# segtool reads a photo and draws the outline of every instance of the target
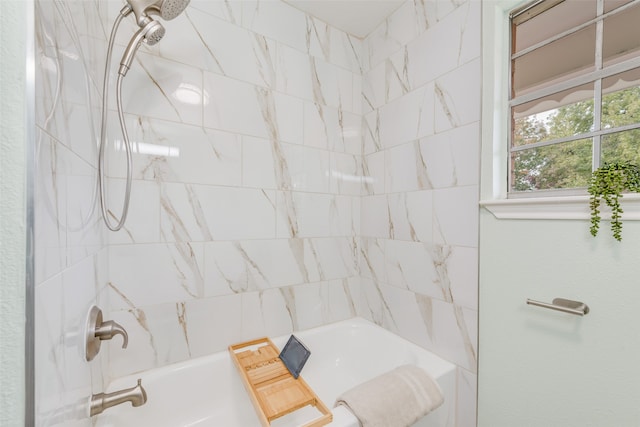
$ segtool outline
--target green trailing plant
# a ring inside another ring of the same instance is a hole
[[[605,204],[611,208],[611,227],[614,239],[621,241],[622,224],[621,219],[621,215],[623,211],[620,204],[620,199],[625,191],[632,192],[640,192],[640,169],[637,165],[626,162],[615,162],[617,163],[606,164],[593,171],[588,190],[590,197],[591,221],[590,231],[593,236],[597,235],[601,221],[600,210],[601,201],[604,200]]]

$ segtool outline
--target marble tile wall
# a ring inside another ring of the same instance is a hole
[[[143,46],[123,84],[124,111],[134,147],[132,204],[126,227],[117,233],[107,233],[99,218],[96,182],[97,144],[100,128],[101,89],[108,33],[122,3],[118,1],[37,1],[37,148],[36,200],[38,425],[88,425],[86,402],[88,395],[102,391],[111,378],[225,349],[228,344],[259,335],[276,335],[356,316],[355,301],[359,295],[358,252],[362,160],[360,138],[361,42],[279,2],[229,2],[193,1],[184,15],[167,23],[167,37],[154,47]],[[90,306],[95,303],[130,332],[130,345],[126,350],[107,342],[95,362],[84,362],[81,329]],[[122,141],[114,106],[112,86],[108,122],[108,204],[115,217],[120,214],[124,176]],[[125,19],[116,40],[114,65],[136,28]]]
[[[134,150],[132,209],[124,231],[109,234],[109,258],[108,290],[112,317],[129,330],[130,349],[109,348],[111,378],[227,349],[231,343],[266,335],[279,335],[353,317],[360,293],[358,264],[362,181],[361,121],[362,41],[335,29],[279,1],[192,1],[184,14],[166,24],[167,34],[158,45],[142,48],[123,84],[124,110]],[[126,171],[117,116],[111,114],[109,134],[115,148],[110,150],[109,168],[112,202],[117,215]],[[128,21],[118,42],[121,50],[134,30]],[[118,11],[117,3],[111,3],[110,16]]]
[[[279,335],[351,317],[364,316],[458,364],[458,426],[474,426],[477,340],[477,203],[480,89],[480,2],[445,1],[407,2],[365,40],[353,38],[279,1],[192,1],[185,14],[163,24],[168,32],[157,46],[142,46],[122,86],[125,118],[134,147],[132,198],[128,222],[121,232],[107,233],[99,218],[95,184],[102,81],[108,34],[122,1],[38,0],[37,4],[37,153],[36,200],[38,425],[90,425],[79,401],[117,377],[225,349],[231,343],[261,335]],[[129,349],[107,344],[95,362],[84,363],[78,331],[91,304],[96,303],[130,332]],[[108,205],[119,216],[126,170],[112,87],[108,122]],[[114,65],[136,28],[125,19],[116,42]]]
[[[105,44],[95,42],[88,37],[87,28],[102,29],[100,14],[106,13],[106,4],[94,2],[69,2],[43,0],[35,2],[35,27],[36,163],[34,181],[35,296],[36,426],[89,426],[87,403],[90,394],[102,391],[107,382],[108,365],[107,352],[103,352],[93,363],[86,363],[84,355],[83,329],[90,306],[97,304],[108,310],[107,293],[107,239],[98,212],[96,178],[97,142],[99,133],[99,116],[96,109],[100,104],[99,80],[102,75],[95,66],[104,59]]]
[[[362,203],[360,262],[363,291],[365,295],[365,317],[455,363],[458,367],[457,427],[475,426],[476,369],[477,364],[478,202],[480,127],[480,1],[453,1],[406,2],[379,27],[364,40],[363,107],[363,145],[365,188]]]

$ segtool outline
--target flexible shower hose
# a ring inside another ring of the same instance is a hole
[[[108,80],[113,46],[117,29],[124,16],[122,11],[117,17],[114,23],[109,40],[103,83],[103,93],[101,123],[98,166],[98,176],[100,199],[103,220],[108,229],[112,231],[119,231],[123,226],[127,217],[131,192],[132,174],[132,152],[124,119],[121,96],[122,80],[123,76],[118,74],[116,93],[118,114],[123,137],[127,161],[127,166],[126,185],[122,213],[120,218],[114,226],[108,218],[110,213],[107,207],[105,195],[104,174],[104,170],[106,138],[106,128],[108,101]]]

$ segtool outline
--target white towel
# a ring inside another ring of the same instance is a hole
[[[403,365],[357,386],[345,392],[337,398],[334,406],[343,405],[350,409],[358,419],[363,427],[408,427],[427,414],[441,405],[444,401],[440,387],[424,370],[414,365]]]

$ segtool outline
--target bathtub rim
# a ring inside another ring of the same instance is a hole
[[[431,351],[412,342],[407,339],[364,318],[357,316],[352,318],[341,320],[307,329],[295,331],[286,334],[271,338],[274,343],[280,347],[292,334],[303,338],[308,335],[330,330],[347,328],[353,330],[370,328],[392,340],[403,340],[409,348],[425,355],[434,365],[429,364],[429,374],[436,379],[450,370],[456,370],[456,365]],[[231,366],[233,364],[226,349],[211,354],[195,357],[146,370],[140,371],[116,378],[109,379],[108,384],[105,388],[106,393],[118,388],[113,385],[128,384],[134,378],[142,376],[149,378],[156,378],[167,374],[179,372],[189,367],[198,366],[222,359],[227,359]]]

